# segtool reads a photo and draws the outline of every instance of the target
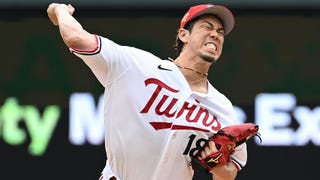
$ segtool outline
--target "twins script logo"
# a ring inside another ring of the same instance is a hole
[[[171,119],[176,119],[180,118],[184,114],[186,114],[184,119],[187,125],[178,124],[174,124],[174,122],[150,122],[154,129],[159,130],[163,129],[182,130],[196,130],[205,132],[209,132],[208,128],[214,131],[218,131],[221,127],[221,125],[217,118],[213,115],[206,109],[196,104],[191,103],[186,101],[182,102],[182,106],[178,108],[175,106],[178,102],[180,105],[179,99],[174,98],[174,94],[180,91],[171,87],[159,80],[154,78],[150,78],[144,81],[146,86],[153,84],[157,86],[155,90],[144,107],[139,113],[147,113],[154,110],[156,114],[160,116],[164,116]],[[196,127],[198,123],[199,123],[206,128],[202,128]],[[165,108],[165,103],[167,105]],[[171,100],[168,98],[171,97]],[[166,95],[166,91],[168,92]]]

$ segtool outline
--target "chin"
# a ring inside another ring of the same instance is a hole
[[[202,59],[207,62],[212,63],[216,62],[218,58],[212,56],[208,56],[204,55],[200,57],[202,58]]]

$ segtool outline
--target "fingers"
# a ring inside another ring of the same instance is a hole
[[[58,25],[57,18],[55,13],[55,9],[58,4],[57,3],[53,3],[49,5],[47,9],[47,14],[50,20],[54,25]]]
[[[71,4],[67,4],[69,5],[66,7],[68,7],[68,11],[71,16],[74,12],[75,10],[75,9]]]
[[[215,141],[209,141],[200,154],[200,159],[203,159],[212,154],[218,151],[214,142]]]
[[[66,5],[66,4],[51,3],[48,7],[47,9],[47,13],[50,20],[54,25],[58,25],[57,12],[58,8],[60,11],[61,9],[68,12],[71,16],[74,13],[75,9],[71,4]]]

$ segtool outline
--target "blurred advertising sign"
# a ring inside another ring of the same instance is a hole
[[[2,140],[9,145],[16,146],[28,144],[28,150],[30,155],[41,156],[46,150],[55,131],[62,131],[56,127],[58,123],[68,123],[68,137],[64,137],[68,140],[70,145],[78,146],[87,145],[99,146],[103,144],[104,140],[103,105],[103,96],[100,96],[96,104],[93,94],[87,93],[75,93],[71,95],[69,102],[68,116],[62,116],[61,107],[54,105],[49,105],[43,108],[39,108],[32,105],[20,105],[18,99],[13,97],[7,98],[0,108],[0,121],[1,129],[0,133]],[[260,132],[262,136],[262,143],[257,139],[256,144],[260,146],[305,146],[310,143],[316,146],[320,146],[320,106],[311,108],[305,105],[297,105],[297,100],[294,94],[286,93],[261,93],[256,96],[253,109],[236,106],[235,107],[239,123],[248,122],[254,122],[260,126]],[[23,127],[19,126],[22,121],[26,125]],[[255,115],[247,113],[253,111]],[[255,117],[251,120],[247,117]]]

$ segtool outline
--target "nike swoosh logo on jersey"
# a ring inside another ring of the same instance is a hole
[[[158,64],[158,69],[167,71],[171,71],[173,70],[162,67],[161,63],[159,66]]]

